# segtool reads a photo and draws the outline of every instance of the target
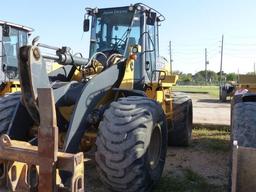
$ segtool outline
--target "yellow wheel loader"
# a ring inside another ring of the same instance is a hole
[[[95,9],[87,8],[83,27],[84,31],[91,31],[90,44],[90,52],[88,60],[80,55],[71,55],[69,47],[56,48],[35,42],[30,46],[25,46],[20,49],[19,68],[21,91],[21,96],[7,97],[0,101],[0,130],[2,134],[0,145],[0,155],[2,171],[0,178],[0,184],[10,189],[8,181],[13,179],[17,184],[10,190],[17,191],[23,187],[37,191],[56,191],[66,189],[70,191],[84,191],[83,182],[80,152],[86,154],[94,152],[98,173],[101,180],[110,191],[151,191],[160,179],[164,166],[168,145],[188,146],[191,138],[192,124],[192,100],[186,96],[172,93],[171,88],[178,78],[168,71],[157,68],[159,55],[159,37],[158,28],[165,18],[158,11],[144,4],[138,4],[122,7]],[[50,59],[62,64],[62,67],[47,74],[44,59]],[[22,172],[12,171],[13,162],[21,162],[28,167]],[[41,47],[52,49],[56,51],[56,55],[47,55],[40,52]],[[29,161],[23,155],[27,153],[28,159],[35,157],[36,161]],[[16,102],[15,106],[6,104]],[[43,159],[47,159],[46,164],[43,163]],[[56,176],[55,181],[50,179]],[[68,165],[73,165],[72,169]],[[45,188],[41,187],[45,184]]]
[[[12,93],[18,91],[20,91],[19,79],[18,68],[18,59],[19,47],[26,45],[27,45],[29,36],[33,30],[33,29],[30,28],[25,26],[12,23],[5,21],[0,20],[0,76],[0,96],[2,96],[6,94],[7,93]]]

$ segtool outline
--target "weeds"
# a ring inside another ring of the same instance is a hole
[[[155,192],[207,192],[220,192],[225,191],[222,186],[218,186],[211,184],[208,183],[205,178],[189,169],[184,169],[182,172],[184,173],[180,176],[170,176],[162,177],[162,178],[154,191]]]
[[[203,149],[213,151],[220,151],[227,152],[229,149],[229,144],[230,134],[228,131],[218,130],[199,129],[194,129],[193,132],[193,140],[192,144],[193,148],[195,146],[201,149]]]

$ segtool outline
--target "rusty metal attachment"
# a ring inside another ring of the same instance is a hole
[[[8,135],[2,135],[0,138],[0,191],[25,192],[31,191],[40,192],[54,192],[61,191],[80,192],[84,192],[84,158],[83,153],[72,154],[60,152],[58,150],[58,128],[56,122],[56,114],[53,96],[51,88],[40,88],[38,91],[39,109],[40,117],[40,125],[38,129],[38,146],[32,146],[30,143],[22,141],[11,140]],[[70,173],[71,176],[63,181],[59,175],[60,171],[64,171]]]
[[[232,187],[231,192],[244,192],[255,191],[256,186],[255,177],[256,179],[256,174],[255,170],[256,166],[256,161],[253,160],[256,159],[256,149],[251,147],[247,147],[239,146],[239,142],[235,141],[233,143],[232,165]]]

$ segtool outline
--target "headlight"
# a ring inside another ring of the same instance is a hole
[[[137,47],[133,47],[132,50],[133,53],[137,53],[138,52],[138,48]]]

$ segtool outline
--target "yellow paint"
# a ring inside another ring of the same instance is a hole
[[[59,68],[63,67],[63,65],[61,65],[58,63],[54,62],[50,62],[46,61],[46,69],[47,73],[49,73]]]
[[[178,80],[178,76],[176,75],[166,75],[165,79],[161,81],[161,83],[162,87],[166,87],[167,88],[168,87],[169,88],[176,84],[177,80]]]
[[[127,59],[126,63],[126,67],[125,72],[123,79],[119,88],[126,89],[133,89],[134,77],[134,60],[132,59]]]
[[[11,81],[5,83],[5,87],[0,91],[0,96],[3,96],[8,93],[13,93],[19,91],[21,91],[20,85],[19,81],[15,80]]]
[[[147,96],[148,97],[154,100],[156,100],[157,97],[156,92],[159,86],[157,82],[154,82],[148,86],[150,86],[150,88],[148,88],[145,92]]]
[[[75,81],[80,81],[83,77],[82,71],[81,73],[79,70],[75,70],[74,75],[73,73],[72,80]]]
[[[65,120],[69,121],[73,112],[74,108],[74,106],[66,106],[64,107],[60,107],[58,108],[60,113],[61,113],[61,114],[65,119]]]
[[[24,163],[18,162],[13,162],[13,163],[8,165],[7,170],[7,181],[10,183],[9,188],[12,190],[10,191],[15,191],[17,190],[17,186],[21,176],[25,174],[26,173],[28,169],[28,165]],[[14,180],[11,178],[15,178]]]
[[[4,83],[6,84],[3,90],[0,91],[0,96],[4,96],[6,94],[10,93],[19,92],[21,91],[20,84],[19,80],[11,80],[9,81]],[[47,72],[48,73],[57,69],[63,66],[57,63],[51,63],[51,64],[46,66]]]
[[[170,88],[162,87],[161,84],[155,83],[151,83],[153,84],[150,84],[151,89],[149,88],[147,89],[145,93],[146,93],[147,97],[157,101],[159,103],[160,103],[162,107],[164,112],[165,112],[166,119],[172,119],[173,109],[173,99],[171,95],[171,90]]]
[[[164,94],[162,90],[158,90],[160,91],[156,91],[156,101],[160,103],[163,103],[164,98]]]

